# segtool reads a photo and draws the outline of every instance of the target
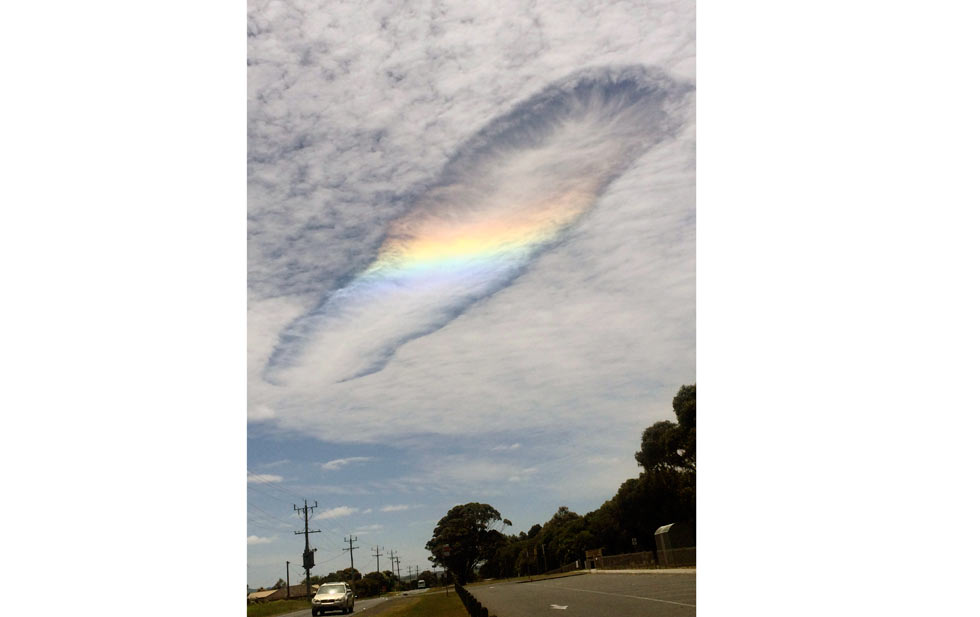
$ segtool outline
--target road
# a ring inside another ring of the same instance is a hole
[[[402,594],[404,595],[391,598],[381,598],[359,599],[355,600],[355,609],[354,614],[356,615],[369,610],[384,603],[393,601],[398,602],[402,597],[416,595],[420,593],[424,593],[429,590],[411,590]],[[311,609],[304,609],[303,610],[292,612],[277,617],[305,617],[311,615]],[[332,613],[327,613],[327,615],[341,615],[341,612],[337,611]]]
[[[694,617],[696,613],[695,602],[696,575],[692,573],[658,573],[654,574],[591,574],[523,583],[515,582],[496,584],[469,586],[469,590],[490,612],[498,617],[539,617],[550,614],[556,617]]]

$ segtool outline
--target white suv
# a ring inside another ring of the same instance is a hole
[[[354,594],[349,585],[342,583],[326,583],[321,585],[312,600],[312,615],[316,616],[331,611],[339,610],[343,613],[353,613],[354,609]]]

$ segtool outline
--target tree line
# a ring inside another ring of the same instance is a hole
[[[355,568],[348,567],[325,575],[311,575],[310,580],[311,585],[321,585],[326,583],[343,582],[349,583],[357,596],[362,598],[375,596],[392,591],[400,591],[414,588],[418,585],[416,581],[407,582],[399,580],[397,576],[389,570],[381,572],[372,572],[362,575],[360,571]],[[438,576],[430,570],[426,570],[419,573],[418,579],[425,581],[427,586],[432,587],[439,583]],[[285,587],[286,583],[281,577],[272,588],[277,589]],[[300,579],[293,584],[305,584],[305,577]]]
[[[465,584],[476,576],[498,578],[545,572],[584,558],[585,551],[601,548],[606,555],[655,550],[654,534],[657,528],[670,523],[695,520],[696,450],[696,385],[683,385],[671,402],[677,420],[656,422],[643,431],[635,458],[641,469],[639,477],[626,480],[614,496],[597,509],[582,516],[562,505],[546,523],[534,525],[516,535],[502,533],[511,523],[489,504],[473,503],[455,506],[439,521],[426,547],[432,554],[430,561],[449,570],[460,583]]]

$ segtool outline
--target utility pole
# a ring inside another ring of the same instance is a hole
[[[392,549],[389,553],[391,562],[391,570],[393,574],[395,570],[395,553]]]
[[[400,557],[396,557],[395,559],[395,563],[397,570],[397,577],[399,581],[400,582],[401,582],[400,571]]]
[[[314,551],[310,549],[309,538],[309,533],[319,533],[320,530],[309,531],[309,514],[312,509],[318,507],[316,500],[314,506],[308,506],[305,498],[303,509],[297,508],[294,503],[294,511],[302,511],[304,518],[304,531],[301,532],[297,531],[293,533],[297,535],[301,533],[305,535],[305,547],[303,555],[303,567],[306,571],[306,585],[307,597],[311,596],[310,570],[314,567]]]
[[[287,599],[291,598],[290,597],[290,593],[289,572],[289,566],[290,562],[286,560],[286,568],[287,580],[286,578],[287,586]]]
[[[342,550],[350,552],[351,564],[351,575],[350,573],[351,584],[353,587],[354,577],[353,549],[354,550],[360,547],[353,546],[353,542],[358,539],[354,536],[344,540],[349,543],[350,548],[345,548]]]
[[[375,550],[376,552],[372,555],[376,557],[376,571],[380,574],[380,557],[383,553],[379,552],[379,547],[376,545]],[[384,547],[380,547],[380,551],[384,551]]]

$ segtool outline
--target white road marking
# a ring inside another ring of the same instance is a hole
[[[672,601],[630,595],[605,592],[567,587],[563,586],[559,589],[564,589],[606,595],[652,601],[672,604],[696,608],[696,605]]]
[[[554,609],[565,610],[567,609],[568,605],[562,606],[554,604],[550,604],[550,608]]]

